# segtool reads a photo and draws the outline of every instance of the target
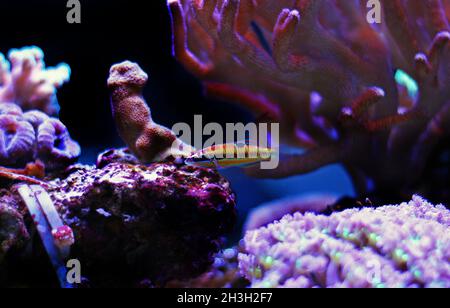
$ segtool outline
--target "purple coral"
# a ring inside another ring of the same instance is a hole
[[[71,139],[67,129],[58,119],[52,118],[39,111],[30,111],[23,113],[21,109],[18,105],[10,103],[0,103],[0,165],[14,167],[23,167],[28,163],[37,160],[42,161],[48,170],[53,170],[67,166],[73,163],[78,159],[81,150],[78,144]]]
[[[170,157],[188,156],[193,149],[176,136],[173,131],[154,122],[149,108],[143,96],[142,92],[148,80],[148,75],[135,63],[129,61],[125,61],[111,67],[108,85],[111,91],[111,100],[113,115],[119,134],[130,150],[141,162],[146,163],[163,160]]]
[[[56,114],[59,110],[59,106],[56,97],[56,90],[70,79],[70,67],[66,64],[60,64],[56,67],[52,68],[46,68],[44,61],[44,53],[39,47],[27,47],[22,49],[14,49],[9,52],[8,57],[8,61],[0,52],[0,102],[12,103],[16,103],[24,110],[28,110],[37,109],[51,115]]]
[[[139,160],[134,156],[128,148],[121,148],[119,149],[110,149],[106,150],[98,155],[97,161],[96,164],[97,168],[102,168],[112,163],[120,163],[136,165],[139,164]]]
[[[13,205],[17,203],[13,199],[8,197],[4,197],[5,192],[1,190],[2,199],[0,202],[0,264],[5,256],[9,249],[17,245],[28,237],[28,234],[22,216],[18,210]]]
[[[203,81],[209,94],[245,106],[257,115],[264,114],[269,122],[280,122],[282,142],[305,149],[304,154],[286,155],[276,170],[252,170],[255,176],[277,178],[307,173],[332,163],[341,163],[349,172],[359,193],[364,195],[374,189],[386,192],[394,187],[409,194],[420,180],[427,162],[438,143],[450,135],[450,69],[450,33],[448,13],[450,6],[449,0],[416,1],[382,0],[384,20],[381,25],[370,25],[366,19],[366,2],[354,0],[287,0],[221,1],[169,0],[168,5],[172,14],[174,38],[174,54],[186,67]],[[399,68],[418,81],[418,98],[408,97],[396,81],[396,72]]]
[[[252,282],[252,287],[442,287],[450,287],[450,212],[442,206],[433,206],[416,195],[411,202],[395,206],[390,206],[349,210],[333,214],[329,217],[312,213],[288,215],[280,221],[254,231],[248,232],[243,242],[245,252],[239,256],[241,272]]]

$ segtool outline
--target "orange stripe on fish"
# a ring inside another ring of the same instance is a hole
[[[195,152],[184,161],[188,165],[207,168],[218,168],[216,169],[235,167],[244,167],[266,161],[270,161],[273,156],[276,152],[274,149],[245,144],[223,144],[221,145],[214,145],[196,152]]]

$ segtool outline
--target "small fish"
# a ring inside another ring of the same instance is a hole
[[[234,167],[247,167],[266,161],[270,161],[277,151],[274,149],[241,143],[235,144],[225,144],[212,146],[195,152],[185,160],[185,164],[192,166],[207,168],[224,169]]]

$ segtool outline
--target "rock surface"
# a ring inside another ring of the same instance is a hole
[[[233,228],[236,218],[235,197],[229,186],[228,182],[215,171],[190,167],[168,162],[152,164],[148,167],[121,163],[111,163],[102,168],[83,166],[74,166],[67,177],[49,182],[54,188],[48,190],[64,221],[73,228],[77,242],[72,248],[71,258],[80,259],[83,270],[82,275],[87,278],[90,286],[132,286],[142,280],[149,280],[158,287],[173,279],[187,279],[195,277],[206,271],[214,260],[214,255],[219,249],[222,237]],[[26,213],[24,205],[16,201],[16,205],[7,210],[0,209],[0,218],[5,218],[12,227],[7,230],[20,230],[26,215],[17,215],[18,212]],[[6,249],[11,246],[7,236],[13,234],[2,227],[7,225],[2,223],[1,243]],[[15,198],[14,187],[0,201],[10,198]]]

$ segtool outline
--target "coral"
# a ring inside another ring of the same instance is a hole
[[[243,245],[244,252],[239,257],[241,271],[251,282],[253,287],[415,287],[450,287],[450,212],[442,206],[433,206],[416,195],[411,202],[398,205],[375,208],[352,209],[326,216],[309,213],[305,214],[298,213],[286,216],[280,221],[246,234]]]
[[[142,94],[143,89],[147,82],[148,76],[137,64],[127,61],[116,65],[111,68],[108,85],[112,92],[111,97],[113,114],[119,134],[124,141],[135,156],[139,158],[141,162],[146,163],[161,161],[172,156],[188,156],[192,151],[191,147],[185,144],[169,129],[155,123],[152,119],[150,110]]]
[[[26,229],[25,224],[20,213],[11,204],[10,200],[1,198],[3,199],[0,203],[0,264],[5,256],[9,249],[20,244],[20,242],[27,238],[28,234]],[[0,193],[3,195],[3,192]]]
[[[84,267],[83,272],[93,286],[115,285],[120,284],[129,286],[143,279],[148,279],[154,284],[160,286],[173,279],[190,279],[204,272],[213,261],[214,254],[219,250],[220,238],[230,231],[236,220],[235,198],[227,181],[214,171],[206,169],[200,169],[172,163],[159,163],[148,166],[111,163],[101,169],[91,167],[77,168],[67,179],[51,182],[53,188],[48,191],[65,222],[73,229],[76,239],[71,255],[80,260]]]
[[[68,130],[58,119],[49,117],[42,112],[34,110],[25,112],[17,105],[12,103],[0,103],[0,166],[21,167],[32,161],[39,160],[45,164],[46,169],[50,170],[66,167],[76,161],[80,154],[80,148],[78,144],[70,138]]]
[[[66,64],[60,64],[56,67],[52,68],[46,68],[44,61],[44,53],[39,47],[27,47],[22,49],[14,49],[9,52],[8,56],[9,62],[0,52],[0,102],[5,103],[16,103],[24,110],[38,109],[50,115],[58,114],[59,108],[56,96],[57,89],[70,79],[70,67]]]
[[[447,0],[417,1],[383,0],[383,20],[381,25],[370,25],[366,20],[366,2],[355,0],[255,0],[251,1],[229,0],[169,0],[168,5],[172,15],[174,39],[174,54],[184,66],[204,82],[207,94],[237,103],[253,112],[259,119],[280,123],[282,142],[302,149],[304,153],[284,155],[278,168],[274,170],[251,170],[251,174],[260,177],[278,178],[307,173],[332,163],[341,163],[348,171],[359,194],[364,195],[374,190],[389,192],[394,189],[409,194],[415,190],[432,151],[450,132],[450,59],[448,11],[450,4]],[[417,98],[407,96],[404,85],[398,85],[399,72],[405,72],[418,82]]]

